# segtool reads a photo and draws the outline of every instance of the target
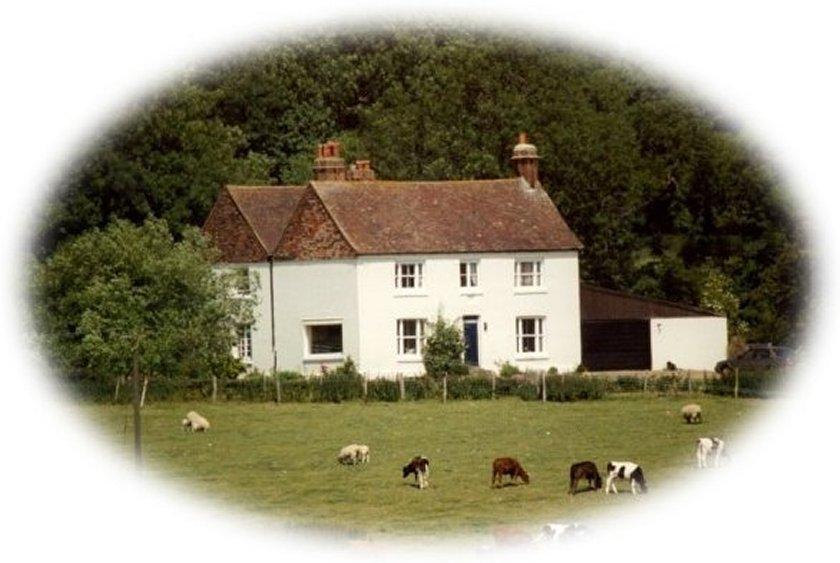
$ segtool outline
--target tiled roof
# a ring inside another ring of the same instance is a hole
[[[365,181],[314,181],[309,184],[344,238],[358,255],[373,254],[446,253],[578,250],[582,245],[566,223],[547,194],[542,189],[530,187],[521,177],[512,179],[428,182]],[[307,188],[302,186],[229,186],[224,189],[203,228],[223,251],[224,262],[250,262],[262,260],[275,253],[288,224],[301,212],[295,213],[299,206],[314,204],[302,196]],[[266,254],[260,258],[243,243],[232,245],[231,240],[244,241],[256,237]],[[242,220],[230,209],[232,200]]]
[[[510,179],[430,182],[354,181],[331,182],[322,180],[311,184],[348,241],[358,254],[455,253],[470,252],[536,251],[579,249],[582,245],[565,222],[544,190],[532,188],[519,178]]]

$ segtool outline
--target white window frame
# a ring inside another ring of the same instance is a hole
[[[516,318],[516,351],[518,355],[540,355],[544,354],[545,346],[545,316],[520,316]],[[534,320],[534,332],[525,333],[524,321]],[[526,351],[524,343],[526,338],[534,338],[534,350]]]
[[[462,289],[474,289],[478,287],[479,283],[478,264],[479,266],[478,260],[462,260],[459,264],[459,284]]]
[[[522,259],[515,262],[515,276],[514,283],[515,287],[524,288],[537,288],[542,287],[542,259]],[[531,264],[531,271],[526,273],[522,271],[525,264]],[[528,284],[523,283],[527,276],[532,282]]]
[[[315,360],[319,361],[332,360],[343,360],[345,356],[344,328],[342,319],[324,319],[322,320],[306,320],[303,322],[304,360]],[[312,328],[322,326],[341,326],[341,352],[312,353]]]
[[[421,288],[423,287],[423,261],[412,261],[410,262],[395,262],[394,277],[395,288],[404,291],[409,291]],[[409,269],[414,269],[410,274],[408,271]]]
[[[425,342],[426,332],[426,320],[418,318],[403,318],[396,321],[397,351],[397,356],[417,358],[421,356]],[[416,323],[415,328],[415,335],[405,335],[405,324],[411,322]],[[406,341],[415,341],[415,352],[406,352]]]
[[[249,364],[253,363],[253,328],[251,324],[237,326],[237,341],[234,355],[244,363]]]

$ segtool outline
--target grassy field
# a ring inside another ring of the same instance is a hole
[[[704,396],[660,397],[627,394],[590,402],[566,403],[525,402],[515,398],[492,401],[451,401],[445,406],[438,402],[315,404],[210,404],[176,403],[149,404],[144,410],[144,450],[148,466],[209,496],[293,523],[361,535],[484,532],[501,523],[537,524],[550,520],[586,517],[591,511],[643,499],[589,492],[568,497],[568,468],[571,462],[592,459],[602,471],[607,460],[633,460],[643,465],[653,494],[673,476],[692,468],[694,438],[705,434],[729,438],[765,401]],[[129,456],[132,444],[129,406],[85,405],[83,410],[112,436],[117,446]],[[518,458],[531,474],[531,485],[490,489],[491,460],[506,455]],[[431,457],[430,489],[421,491],[413,487],[413,478],[401,479],[401,466],[417,453]],[[339,448],[353,442],[369,444],[372,458],[368,466],[348,467],[335,463]],[[181,431],[180,418],[193,408],[211,420],[212,430],[204,435]],[[686,426],[679,417],[679,407],[692,400],[702,405],[706,421],[700,425]]]

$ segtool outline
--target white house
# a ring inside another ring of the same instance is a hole
[[[536,148],[522,137],[512,157],[520,176],[508,179],[432,182],[396,182],[375,180],[368,161],[358,161],[348,168],[341,157],[338,142],[320,145],[314,167],[314,180],[305,186],[225,186],[203,227],[222,253],[219,268],[245,268],[259,283],[254,289],[259,302],[255,325],[241,328],[239,355],[259,369],[289,369],[310,372],[352,357],[362,371],[370,375],[422,374],[422,349],[427,325],[439,315],[462,326],[467,347],[466,362],[492,370],[506,361],[531,369],[575,369],[581,358],[578,270],[579,243],[538,181]]]
[[[251,290],[259,301],[254,325],[241,328],[237,354],[256,368],[312,372],[352,357],[362,372],[372,376],[423,374],[422,353],[425,332],[438,315],[462,325],[467,363],[495,371],[505,361],[524,369],[576,369],[582,357],[578,254],[582,246],[539,183],[537,149],[522,135],[512,154],[517,177],[505,179],[427,182],[376,180],[368,160],[346,165],[334,140],[319,146],[313,167],[314,179],[305,186],[224,186],[203,227],[222,253],[218,268],[242,268],[258,283]]]

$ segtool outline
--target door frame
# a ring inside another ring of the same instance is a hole
[[[461,321],[464,333],[465,345],[466,348],[466,328],[467,324],[471,324],[475,326],[475,345],[476,349],[475,360],[475,365],[468,362],[465,349],[464,361],[468,365],[480,366],[481,343],[480,319],[480,315],[461,315]]]

